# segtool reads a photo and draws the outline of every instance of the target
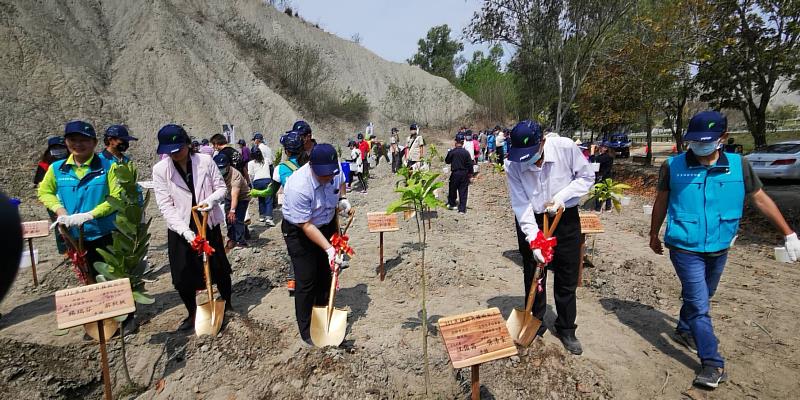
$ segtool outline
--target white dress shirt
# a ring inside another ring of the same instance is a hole
[[[258,145],[259,150],[263,153],[262,154],[264,159],[264,163],[269,166],[274,164],[274,155],[271,149],[266,143],[263,142]]]
[[[344,193],[340,193],[340,185],[345,182],[345,177],[341,171],[329,183],[321,184],[314,176],[309,162],[302,167],[296,170],[288,179],[284,188],[284,202],[282,210],[284,219],[293,224],[299,225],[310,221],[315,226],[320,227],[332,221],[339,199]]]
[[[543,164],[539,167],[522,162],[512,162],[506,159],[504,164],[505,168],[511,204],[520,227],[529,242],[535,239],[539,229],[534,215],[543,213],[547,204],[556,199],[562,200],[567,208],[578,205],[581,197],[587,193],[593,185],[595,177],[594,172],[590,169],[590,165],[574,142],[568,138],[560,137],[547,137],[544,143]]]

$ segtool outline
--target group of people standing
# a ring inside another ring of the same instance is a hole
[[[172,281],[189,314],[177,328],[183,330],[193,327],[196,307],[195,291],[203,288],[202,260],[197,248],[199,232],[191,216],[193,207],[208,214],[208,228],[204,235],[214,252],[210,259],[212,280],[226,303],[226,313],[232,310],[230,267],[221,227],[227,219],[229,240],[236,241],[248,234],[239,227],[251,195],[259,198],[259,212],[265,222],[271,220],[272,198],[282,186],[284,195],[281,229],[291,264],[296,319],[302,343],[310,346],[310,319],[313,306],[327,303],[332,273],[344,266],[330,239],[338,230],[337,218],[352,211],[347,196],[350,178],[342,170],[337,150],[331,144],[315,143],[309,124],[299,120],[280,139],[286,160],[275,160],[261,133],[252,134],[253,146],[245,152],[232,149],[223,135],[210,137],[211,154],[199,143],[195,144],[182,125],[168,124],[159,129],[157,153],[164,156],[152,169],[156,202],[168,228],[167,243]],[[663,238],[682,288],[682,306],[675,333],[676,339],[697,353],[702,363],[694,383],[713,388],[728,378],[709,314],[710,304],[726,262],[728,250],[736,234],[746,197],[780,230],[792,261],[800,257],[800,240],[763,189],[748,162],[738,155],[719,151],[727,135],[727,119],[717,111],[700,112],[691,119],[685,137],[690,150],[667,160],[662,164],[650,229],[650,248],[660,255],[663,251],[659,230],[666,218],[668,224]],[[576,335],[576,292],[579,277],[581,228],[578,204],[596,182],[596,175],[579,147],[572,140],[556,135],[544,135],[540,124],[525,119],[506,132],[499,127],[476,135],[466,130],[459,132],[444,161],[451,166],[448,206],[466,213],[467,189],[475,164],[495,156],[504,166],[519,250],[522,256],[524,294],[536,290],[532,315],[543,321],[546,308],[546,279],[552,274],[556,312],[555,333],[568,352],[578,355],[584,351]],[[111,245],[114,211],[106,197],[118,197],[117,167],[131,162],[124,152],[135,139],[123,125],[112,125],[104,132],[104,151],[95,153],[98,138],[91,123],[72,121],[65,125],[63,137],[51,137],[36,170],[39,197],[54,221],[75,232],[82,227],[90,267],[101,258],[96,249]],[[391,133],[389,152],[393,172],[403,158],[407,167],[417,168],[424,158],[425,144],[414,124],[402,148],[394,128]],[[374,144],[360,135],[350,143],[349,164],[366,193],[369,170],[367,155]],[[557,245],[543,237],[543,218],[560,212],[562,216],[553,232]],[[540,280],[532,281],[537,268],[543,268]],[[606,162],[602,150],[595,160],[602,165]],[[547,328],[543,325],[536,334],[543,336]]]

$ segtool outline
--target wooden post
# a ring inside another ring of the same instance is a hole
[[[479,368],[480,364],[476,364],[471,366],[471,396],[472,400],[480,400],[480,393],[479,372]]]
[[[584,261],[586,246],[586,234],[582,233],[580,240],[580,256],[578,276],[578,282],[577,286],[582,288],[583,284],[582,276],[583,274]]]
[[[102,374],[104,385],[104,396],[105,400],[112,400],[112,392],[108,360],[107,354],[103,320],[99,320],[95,323],[97,324],[100,347]],[[120,339],[124,341],[124,334]]]
[[[29,249],[29,253],[30,257],[32,273],[34,285],[38,287],[38,279],[36,270],[36,266],[34,254],[34,251],[32,243],[32,238],[28,238]]]
[[[379,268],[380,281],[384,281],[385,277],[384,254],[384,232],[380,232],[379,235],[380,250],[379,251],[380,256],[379,257],[380,261]]]

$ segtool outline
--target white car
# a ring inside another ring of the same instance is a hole
[[[763,148],[754,151],[745,157],[752,166],[754,171],[759,178],[776,179],[800,179],[800,140],[792,140],[769,145]]]

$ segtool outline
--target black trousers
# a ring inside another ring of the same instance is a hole
[[[305,234],[300,227],[288,222],[284,218],[281,228],[294,271],[296,284],[294,297],[296,318],[301,338],[306,341],[310,340],[310,328],[311,314],[313,306],[323,306],[327,305],[332,276],[326,252],[310,240]],[[336,231],[335,219],[319,228],[322,233],[326,238],[330,238]]]
[[[504,156],[505,158],[504,147],[502,146],[500,146],[496,148],[497,162],[498,164],[503,165],[504,163]]]
[[[574,334],[577,327],[575,323],[576,317],[576,291],[578,283],[578,277],[580,257],[580,239],[581,233],[577,206],[565,210],[553,236],[557,237],[557,244],[554,250],[554,258],[542,275],[542,286],[543,290],[536,295],[533,310],[533,315],[543,321],[546,309],[546,285],[548,270],[554,275],[554,299],[558,316],[555,322],[555,330],[561,334]],[[531,286],[534,273],[535,261],[529,244],[517,221],[515,221],[519,248],[523,261],[524,284],[526,299]],[[543,214],[536,214],[536,220],[539,227],[543,229]]]
[[[455,171],[451,173],[449,180],[448,206],[456,206],[456,194],[458,194],[458,208],[459,212],[466,212],[468,194],[469,178],[469,174],[465,171]]]

